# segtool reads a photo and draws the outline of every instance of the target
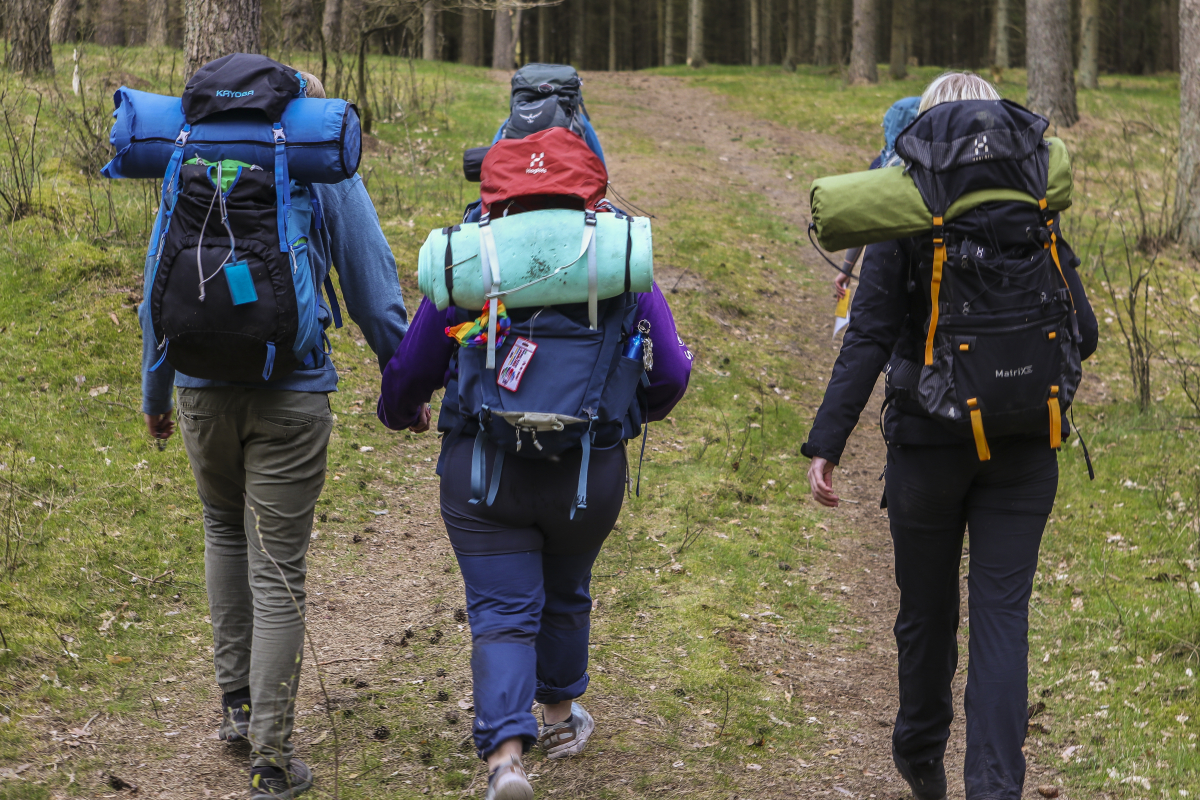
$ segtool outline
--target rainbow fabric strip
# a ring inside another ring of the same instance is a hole
[[[446,336],[457,340],[461,347],[486,347],[488,343],[489,310],[486,304],[479,317],[472,321],[462,323],[445,329]],[[511,327],[511,323],[502,300],[497,302],[497,337],[496,348],[501,347]]]

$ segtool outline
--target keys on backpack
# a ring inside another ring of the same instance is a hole
[[[653,370],[653,348],[652,341],[649,335],[651,326],[648,320],[643,320],[638,323],[638,331],[642,334],[643,340],[643,353],[642,355],[645,371],[649,372]]]

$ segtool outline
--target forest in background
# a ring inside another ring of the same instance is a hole
[[[856,12],[853,0],[526,0],[522,2],[454,0],[262,0],[261,11],[262,44],[266,49],[356,52],[364,39],[368,53],[508,67],[534,61],[570,63],[587,70],[631,70],[686,62],[689,14],[698,8],[703,18],[703,59],[718,64],[849,64]],[[979,69],[1018,67],[1025,63],[1025,4],[1019,0],[881,0],[857,5],[870,11],[877,62]],[[1096,60],[1100,72],[1138,74],[1179,70],[1179,0],[1071,0],[1071,45],[1076,64],[1082,56],[1082,17],[1095,17],[1099,32]],[[54,43],[86,42],[107,46],[182,45],[185,34],[183,0],[55,0],[50,31]],[[508,45],[510,64],[496,63],[496,14],[508,16],[517,35]]]

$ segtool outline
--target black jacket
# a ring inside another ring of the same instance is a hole
[[[933,261],[931,236],[875,244],[867,247],[852,308],[851,320],[823,400],[802,453],[809,457],[821,457],[838,464],[849,436],[856,425],[881,373],[893,354],[918,363],[924,359],[925,325],[929,315],[928,287],[917,278],[917,265]],[[985,243],[998,251],[1030,246],[1026,231],[1042,224],[1036,207],[1019,203],[995,203],[982,206],[946,224],[947,245],[951,252],[964,236]],[[949,445],[971,443],[928,416],[889,404],[883,421],[884,435],[890,445]],[[1098,324],[1076,269],[1080,261],[1059,234],[1060,260],[1075,303],[1082,359],[1094,353],[1098,340]]]

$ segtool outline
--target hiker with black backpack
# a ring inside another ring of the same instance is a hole
[[[1023,747],[1027,725],[1028,607],[1042,534],[1058,488],[1057,452],[1069,430],[1066,414],[1081,377],[1081,362],[1097,348],[1098,326],[1075,267],[1080,263],[1062,237],[1057,217],[1047,209],[1047,120],[1001,98],[988,81],[969,73],[949,73],[933,81],[921,97],[921,114],[897,140],[896,149],[931,213],[931,234],[867,246],[853,317],[803,453],[813,459],[808,473],[813,496],[821,505],[837,507],[833,471],[881,373],[887,377],[882,429],[888,451],[883,504],[890,518],[901,601],[894,629],[898,647],[900,702],[893,734],[893,759],[918,800],[939,800],[947,795],[944,755],[953,713],[952,681],[958,657],[959,575],[965,529],[969,531],[969,660],[965,704],[967,738],[964,778],[967,800],[1020,800],[1025,774]],[[1030,201],[990,202],[949,220],[946,209],[967,192],[1000,187],[1024,194]]]
[[[291,738],[304,643],[306,558],[316,503],[325,482],[328,443],[333,423],[328,396],[339,384],[324,330],[341,319],[329,274],[337,268],[347,309],[383,367],[405,335],[407,317],[393,256],[365,187],[356,172],[361,146],[353,105],[325,99],[319,81],[260,55],[234,54],[202,66],[188,82],[182,101],[121,88],[114,137],[128,139],[104,173],[112,177],[147,177],[146,172],[166,169],[162,202],[146,261],[144,299],[138,311],[143,333],[143,410],[150,435],[162,443],[173,434],[172,389],[178,388],[178,421],[203,507],[206,579],[213,631],[216,679],[222,693],[220,739],[251,745],[251,800],[289,799],[313,786],[312,772],[295,754]],[[125,106],[157,113],[128,114]],[[138,133],[136,125],[164,127]]]
[[[577,136],[559,127],[493,145],[482,165],[482,220],[433,231],[420,256],[419,282],[425,295],[406,336],[384,373],[378,416],[390,429],[427,426],[430,395],[445,386],[438,426],[443,435],[438,471],[441,478],[441,513],[464,580],[471,631],[476,751],[490,768],[486,800],[531,800],[533,792],[520,758],[536,742],[555,760],[582,752],[596,723],[577,700],[587,688],[591,567],[617,520],[627,486],[626,440],[637,439],[645,422],[663,419],[684,395],[692,357],[678,335],[667,301],[652,280],[649,220],[600,209],[608,177],[602,163]],[[542,726],[529,711],[535,699],[541,706]]]

